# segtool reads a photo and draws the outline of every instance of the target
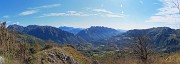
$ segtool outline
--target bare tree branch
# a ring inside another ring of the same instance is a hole
[[[150,37],[149,37],[144,33],[140,34],[136,34],[132,35],[132,44],[130,48],[132,49],[132,53],[136,55],[134,56],[137,56],[143,63],[144,64],[148,64],[148,59],[150,55],[151,53],[152,55],[152,51],[151,46],[152,42],[150,41]]]
[[[179,11],[179,15],[180,13],[180,4],[179,0],[173,1],[175,0],[172,0],[173,3]]]

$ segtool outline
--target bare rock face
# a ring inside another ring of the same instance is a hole
[[[78,62],[71,56],[69,56],[61,52],[55,52],[51,53],[46,56],[43,56],[45,57],[41,59],[42,62],[44,59],[48,59],[46,60],[51,64],[79,64],[79,62]],[[41,63],[44,64],[43,62]]]
[[[67,56],[66,60],[68,64],[77,64],[79,63],[75,61],[72,57],[68,56]]]
[[[4,58],[0,56],[0,64],[4,64]]]

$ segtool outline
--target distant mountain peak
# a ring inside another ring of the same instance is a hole
[[[62,26],[58,28],[65,31],[75,34],[76,34],[82,30],[84,29],[82,28],[77,28],[65,26]]]
[[[21,32],[24,30],[24,27],[16,24],[12,24],[14,25],[10,25],[9,24],[8,29],[10,29]]]
[[[90,26],[92,27],[83,30],[78,33],[77,35],[89,42],[94,41],[100,40],[103,39],[109,38],[116,35],[120,33],[120,32],[114,29],[102,26]]]

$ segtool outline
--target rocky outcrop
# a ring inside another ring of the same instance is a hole
[[[0,64],[4,64],[4,58],[0,56]]]
[[[90,60],[88,57],[86,57],[79,52],[73,48],[65,46],[65,47],[60,48],[58,47],[49,49],[43,50],[37,53],[32,55],[32,56],[28,58],[28,63],[31,64],[92,64],[91,58]]]
[[[49,62],[48,63],[52,64],[78,64],[80,63],[76,61],[73,57],[66,54],[62,52],[52,52],[54,53],[50,53],[47,55],[43,56],[43,58],[41,58],[41,63],[43,64],[47,63],[47,62],[43,62],[46,60]]]

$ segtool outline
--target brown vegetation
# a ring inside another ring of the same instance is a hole
[[[118,53],[116,53],[106,56],[106,58],[104,58],[101,60],[100,61],[101,64],[145,64],[140,61],[142,60],[138,58],[133,55],[132,55],[128,53],[116,52]],[[177,53],[169,54],[154,54],[150,56],[149,57],[148,62],[147,60],[148,64],[180,64],[180,54],[178,51]]]

